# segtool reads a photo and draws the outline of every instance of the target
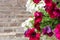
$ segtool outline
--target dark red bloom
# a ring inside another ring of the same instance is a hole
[[[36,33],[34,28],[30,29],[28,29],[25,33],[25,37],[29,37],[29,40],[40,40],[40,33]]]
[[[34,14],[35,20],[34,19],[35,23],[40,23],[42,20],[43,14],[40,12],[36,11]]]
[[[57,15],[54,10],[55,10],[56,6],[56,2],[55,4],[52,0],[45,0],[46,5],[45,8],[45,9],[48,13],[51,19],[52,18],[56,18]]]
[[[34,27],[38,30],[40,31],[40,22],[42,21],[43,15],[41,12],[36,11],[34,14],[35,19],[34,20]]]
[[[45,35],[52,36],[53,35],[52,28],[51,30],[50,26],[45,26],[47,27],[43,28],[43,34]]]
[[[34,3],[38,4],[41,0],[33,0]]]
[[[45,7],[45,9],[48,13],[51,18],[56,18],[56,15],[54,11],[56,7],[56,4],[52,2],[52,4],[51,2],[48,6],[48,3]]]
[[[42,12],[38,12],[37,10],[34,14],[35,17],[42,17],[43,13],[42,15]]]
[[[56,7],[55,6],[54,10],[51,10],[51,12],[49,14],[51,18],[56,18],[60,19],[60,9]]]
[[[52,0],[44,0],[46,4],[52,3]]]
[[[60,19],[60,9],[59,8],[55,8],[54,13],[56,15],[57,19]]]
[[[52,11],[53,11],[56,6],[56,4],[52,2],[53,3],[46,4],[45,9],[48,13]]]
[[[40,23],[34,23],[34,27],[39,31],[40,31]]]

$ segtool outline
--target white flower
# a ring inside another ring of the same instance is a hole
[[[31,3],[31,0],[28,0],[26,5],[27,11],[31,12],[34,11],[35,5],[32,1]]]
[[[40,1],[40,3],[36,6],[35,10],[38,10],[42,8],[43,10],[45,5],[44,1]]]
[[[46,35],[42,35],[41,38],[41,40],[46,40]]]
[[[28,0],[26,6],[27,9],[26,10],[32,13],[36,11],[39,11],[40,8],[44,9],[45,4],[44,0],[41,0],[39,4],[35,4],[32,0]],[[36,5],[36,6],[35,7],[35,5]]]
[[[28,19],[24,22],[21,24],[21,27],[24,27],[26,31],[27,27],[30,28],[32,27],[33,24],[30,21],[34,20],[34,18],[30,18]],[[26,27],[26,26],[28,26]]]

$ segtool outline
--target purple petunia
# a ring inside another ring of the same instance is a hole
[[[45,26],[47,27],[43,28],[43,31],[42,31],[45,36],[47,33],[48,36],[52,36],[53,34],[52,30],[50,26]]]

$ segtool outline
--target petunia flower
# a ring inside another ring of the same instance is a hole
[[[28,11],[32,13],[36,11],[40,11],[38,10],[42,8],[43,9],[44,9],[45,3],[43,0],[27,0],[26,7],[26,11]]]
[[[35,19],[35,23],[40,23],[42,21],[43,15],[41,12],[36,11],[34,14]]]
[[[55,33],[56,38],[60,40],[60,23],[58,24],[57,24],[54,31]]]
[[[42,21],[43,15],[41,12],[36,11],[34,14],[35,19],[34,20],[34,27],[38,30],[40,31],[40,22]]]
[[[49,27],[51,26],[47,26],[41,30],[44,30],[42,31],[44,35],[47,35],[51,37],[53,34],[52,29]]]
[[[56,14],[55,14],[54,10],[56,7],[56,3],[55,3],[51,0],[44,0],[46,4],[45,7],[45,9],[48,13],[51,19],[52,18],[56,18]]]
[[[57,19],[59,19],[60,21],[60,9],[59,8],[55,8],[54,11],[55,16],[56,14]]]
[[[48,3],[45,7],[45,9],[48,13],[51,19],[52,18],[56,18],[57,15],[56,14],[54,10],[55,10],[56,6],[56,4],[52,2],[52,4],[51,2],[48,6]]]
[[[41,0],[33,0],[34,3],[38,4]]]
[[[32,29],[29,29],[24,33],[25,37],[29,37],[29,40],[40,40],[40,33],[36,33],[34,28],[30,28]]]
[[[40,31],[40,23],[34,23],[34,27],[39,31]]]
[[[52,3],[52,0],[44,0],[46,4]]]

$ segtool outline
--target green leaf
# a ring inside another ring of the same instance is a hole
[[[52,24],[51,28],[54,29],[57,24],[59,23],[58,19],[54,19],[52,22]]]
[[[54,2],[56,2],[56,0],[51,0]]]
[[[45,16],[49,16],[47,12],[43,9],[42,8],[38,10],[40,10],[40,12],[42,12]]]

